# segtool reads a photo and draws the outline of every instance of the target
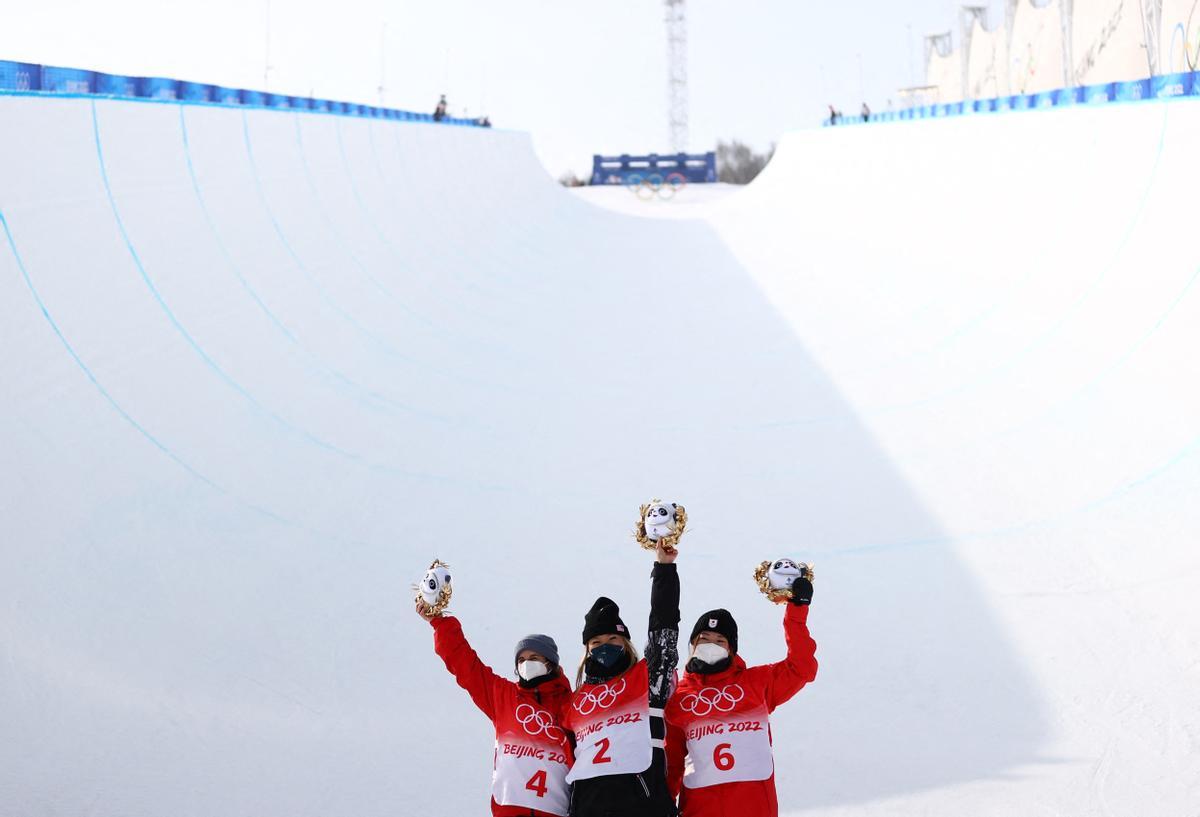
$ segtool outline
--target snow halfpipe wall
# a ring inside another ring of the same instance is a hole
[[[512,644],[526,631],[550,632],[573,667],[584,610],[603,592],[639,631],[647,618],[649,557],[630,538],[638,503],[657,495],[687,503],[691,520],[680,558],[685,631],[703,610],[725,605],[739,618],[743,656],[753,664],[783,656],[780,611],[760,598],[749,576],[758,561],[785,553],[817,563],[812,623],[821,675],[772,717],[781,810],[787,814],[1195,813],[1200,634],[1195,597],[1200,523],[1200,300],[1194,200],[1200,103],[1182,100],[791,133],[755,184],[688,219],[646,219],[605,211],[569,195],[545,176],[523,134],[308,113],[99,99],[0,96],[0,264],[0,813],[110,817],[469,815],[487,809],[493,731],[433,655],[429,627],[412,613],[410,584],[436,555],[455,568],[454,610],[482,658],[511,676]]]

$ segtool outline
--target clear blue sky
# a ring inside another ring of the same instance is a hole
[[[667,150],[664,13],[659,0],[426,0],[422,2],[270,0],[270,88],[275,91],[377,103],[383,51],[384,101],[391,106],[431,110],[440,92],[446,92],[456,113],[489,113],[496,125],[529,131],[549,172],[588,172],[591,153]],[[957,3],[946,0],[849,1],[757,0],[688,0],[691,150],[711,149],[718,139],[738,138],[763,149],[787,130],[813,126],[831,101],[850,112],[864,99],[881,110],[899,87],[922,78],[921,34],[958,27]],[[0,14],[0,57],[132,74],[169,76],[241,87],[263,87],[267,37],[267,0],[211,0],[201,3],[166,0],[48,0],[12,2]],[[990,0],[993,15],[1003,15],[1001,1]]]

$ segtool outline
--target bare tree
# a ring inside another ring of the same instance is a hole
[[[776,146],[772,144],[766,153],[757,153],[749,146],[735,139],[728,142],[718,141],[717,148],[718,181],[733,184],[746,184],[755,178],[772,158]]]
[[[568,170],[559,175],[558,182],[565,187],[579,187],[588,185],[587,180],[579,177],[572,170]]]

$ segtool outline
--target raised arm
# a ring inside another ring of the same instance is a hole
[[[651,708],[663,708],[673,690],[678,659],[678,645],[680,613],[679,609],[680,587],[675,561],[677,551],[664,549],[660,544],[656,563],[652,571],[651,603],[648,638],[645,654],[649,673],[649,699]]]
[[[767,702],[770,710],[787,701],[804,686],[815,679],[818,666],[815,656],[816,644],[808,631],[807,620],[812,594],[812,584],[804,579],[797,579],[793,587],[793,600],[787,604],[783,622],[787,653],[785,660],[763,667],[770,674],[767,696]]]
[[[494,690],[497,683],[508,683],[482,662],[465,638],[460,622],[452,616],[434,617],[430,622],[434,632],[434,649],[460,686],[468,692],[476,706],[490,719],[495,719]]]

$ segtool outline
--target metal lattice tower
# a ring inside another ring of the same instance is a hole
[[[669,141],[673,152],[685,152],[688,147],[688,97],[686,0],[664,0],[666,8],[668,91],[668,111]]]

